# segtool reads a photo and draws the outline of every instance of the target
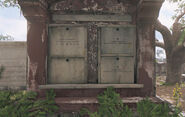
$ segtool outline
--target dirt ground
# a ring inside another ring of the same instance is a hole
[[[173,85],[166,85],[164,84],[165,78],[165,76],[159,76],[161,77],[157,77],[156,88],[156,94],[163,99],[173,104],[175,104],[175,100],[173,98],[173,89],[177,86]],[[182,100],[181,98],[182,108],[181,106],[182,111],[184,111],[185,113],[185,83],[181,84]]]

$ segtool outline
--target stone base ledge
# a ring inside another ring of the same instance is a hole
[[[97,98],[91,97],[62,97],[58,98],[55,98],[55,102],[58,104],[98,104],[98,102]],[[144,99],[146,98],[144,97],[123,97],[122,100],[123,103],[128,104],[133,104],[131,103],[135,104],[138,103],[138,102],[143,100]],[[161,100],[155,97],[149,97],[149,100],[153,101],[151,102],[160,103],[161,101]]]
[[[10,90],[15,91],[22,90],[26,90],[28,88],[25,86],[0,86],[0,91],[5,90]]]
[[[56,103],[59,107],[59,112],[79,112],[82,108],[86,108],[92,111],[92,112],[96,110],[97,110],[97,109],[99,105],[98,101],[96,97],[56,97],[55,100]],[[127,105],[134,110],[137,108],[137,102],[138,102],[146,98],[144,97],[123,97],[122,100],[125,105]],[[149,97],[149,99],[156,103],[161,103],[160,100],[159,100],[155,97]]]
[[[87,88],[91,89],[102,88],[114,87],[115,88],[142,88],[145,86],[142,84],[48,84],[46,85],[41,85],[40,84],[39,89],[83,89]]]

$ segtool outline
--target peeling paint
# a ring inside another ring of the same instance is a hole
[[[141,29],[140,32],[141,34],[139,35],[140,47],[140,51],[139,55],[140,59],[139,58],[140,62],[139,61],[138,66],[139,68],[143,68],[147,71],[149,78],[153,78],[154,70],[153,58],[156,56],[154,56],[155,54],[154,49],[151,42],[152,42],[151,34],[151,30],[150,27],[147,27],[147,29],[142,31]]]
[[[122,14],[128,12],[129,5],[127,4],[123,4],[121,1],[120,3],[116,0],[105,0],[107,1],[99,0],[74,0],[76,1],[72,0],[63,0],[65,1],[60,1],[54,4],[50,7],[50,10],[54,10],[71,11],[84,11],[88,12],[89,11],[98,12],[102,11],[100,12],[115,13],[120,13]]]
[[[43,29],[41,39],[42,39],[42,43],[44,43],[45,39],[46,31],[46,29]]]
[[[29,78],[30,74],[30,68],[29,64],[30,62],[30,58],[31,57],[27,56],[27,61],[28,59],[27,66],[27,85],[28,89],[30,85],[29,79],[31,78]]]
[[[150,63],[146,63],[145,66],[146,69],[145,70],[147,71],[149,78],[153,78],[153,76],[154,72],[153,74],[154,70],[153,63],[151,61]]]
[[[92,10],[95,11],[98,9],[98,4],[96,2],[93,7],[92,5]]]
[[[31,27],[29,26],[31,26],[31,22],[27,21],[27,32],[29,32]]]
[[[43,80],[44,81],[46,81],[43,83],[47,83],[48,79],[46,78],[48,78],[47,73],[48,75],[48,56],[46,54],[45,61],[45,74],[42,76],[45,76]]]
[[[29,66],[30,70],[30,73],[33,73],[29,75],[32,75],[33,79],[30,79],[30,89],[33,90],[37,89],[36,75],[37,70],[38,66],[38,64],[36,63],[30,62]]]
[[[35,63],[31,62],[29,68],[30,66],[30,69],[32,73],[33,78],[35,78],[38,66],[38,63]]]
[[[142,43],[140,51],[141,50],[140,60],[141,60],[139,64],[139,67],[144,67],[145,69],[148,73],[150,78],[153,78],[153,73],[154,69],[153,65],[153,61],[148,61],[144,60],[142,55],[145,55],[151,58],[155,57],[154,56],[154,52],[152,48],[151,47],[150,42],[151,44],[150,40],[143,40]]]

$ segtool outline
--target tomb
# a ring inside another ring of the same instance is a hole
[[[42,97],[45,90],[54,89],[56,94],[56,100],[55,100],[60,107],[61,112],[73,112],[79,111],[81,107],[94,108],[97,106],[97,102],[96,98],[98,94],[102,93],[106,88],[111,86],[115,88],[118,93],[124,98],[145,97],[155,97],[155,33],[154,24],[158,16],[159,11],[162,4],[163,0],[25,0],[19,0],[19,4],[28,23],[27,41],[28,63],[28,83],[28,90],[38,91]]]

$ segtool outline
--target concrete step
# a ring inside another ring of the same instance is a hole
[[[98,106],[98,102],[97,98],[89,97],[82,97],[84,98],[78,97],[64,97],[60,98],[56,98],[55,100],[58,105],[60,105],[60,108],[63,113],[61,113],[53,115],[49,115],[46,117],[80,117],[78,113],[79,112],[81,108],[87,108],[87,109],[91,108],[90,110],[93,111],[94,109],[92,110],[92,108],[97,108],[99,105]],[[134,104],[136,109],[136,103],[144,99],[144,97],[123,97],[122,100],[124,104],[129,106],[130,104]],[[157,103],[161,103],[161,100],[155,97],[150,97],[149,99],[154,102]],[[134,110],[132,106],[131,108]],[[136,117],[135,113],[134,116],[135,117]]]
[[[56,100],[57,105],[59,105],[61,112],[69,112],[73,110],[75,112],[79,112],[82,107],[84,108],[88,108],[92,110],[97,110],[95,109],[99,106],[97,98],[93,97],[56,97],[55,102]],[[131,108],[136,108],[136,106],[137,102],[138,102],[146,98],[144,97],[123,97],[122,100],[123,103],[127,105]],[[149,97],[150,100],[156,103],[160,103],[163,102],[159,99],[155,97]]]

